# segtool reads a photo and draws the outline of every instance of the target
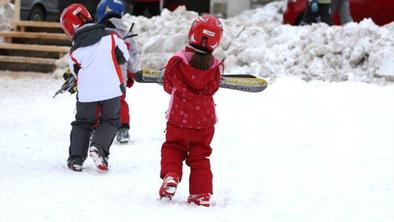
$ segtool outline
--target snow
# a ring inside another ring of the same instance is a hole
[[[224,26],[224,35],[221,45],[215,52],[218,57],[224,60],[227,72],[234,73],[255,73],[273,80],[280,76],[298,76],[305,80],[312,80],[343,81],[347,80],[385,84],[389,81],[393,81],[394,71],[393,63],[394,41],[394,22],[382,27],[375,25],[371,19],[366,19],[359,24],[351,23],[344,26],[335,26],[329,27],[324,24],[314,24],[310,26],[296,27],[281,24],[285,1],[277,1],[269,4],[265,7],[247,11],[238,16],[223,20]],[[140,35],[135,38],[140,49],[141,55],[140,67],[159,69],[163,67],[170,56],[179,49],[183,48],[187,41],[186,35],[191,23],[198,14],[188,11],[183,8],[179,9],[172,13],[166,10],[160,15],[151,19],[127,15],[123,18],[128,24],[135,23],[134,31]]]
[[[46,75],[29,74],[31,76],[17,77],[9,75],[0,75],[0,170],[0,221],[91,221],[93,217],[98,221],[160,221],[199,221],[203,220],[228,221],[353,221],[366,222],[375,221],[388,222],[394,220],[394,85],[380,86],[373,84],[348,82],[330,83],[319,81],[306,82],[294,77],[279,78],[262,93],[247,93],[221,89],[215,98],[219,120],[212,146],[214,150],[211,159],[214,181],[214,208],[193,207],[185,203],[188,193],[188,169],[184,167],[185,177],[171,203],[160,202],[158,198],[160,159],[160,148],[164,140],[165,112],[170,98],[158,84],[137,84],[129,90],[127,99],[131,107],[133,143],[125,145],[113,144],[109,161],[110,167],[109,173],[98,173],[90,157],[86,162],[82,173],[73,172],[66,167],[68,152],[70,124],[74,116],[75,96],[61,95],[52,100],[54,93],[63,82]]]
[[[211,163],[214,176],[214,207],[208,208],[186,205],[188,193],[188,168],[184,167],[185,175],[172,202],[162,202],[158,199],[160,160],[160,148],[164,140],[165,118],[169,97],[158,84],[137,84],[128,90],[127,100],[131,108],[131,132],[134,142],[126,145],[113,144],[109,161],[109,173],[98,173],[90,157],[85,163],[82,173],[73,172],[66,167],[71,123],[75,114],[75,97],[64,94],[52,99],[53,94],[62,84],[64,80],[32,73],[21,75],[0,72],[0,221],[112,221],[211,221],[328,222],[370,221],[391,222],[394,218],[394,89],[392,82],[394,74],[394,22],[379,28],[370,20],[339,27],[329,27],[323,24],[301,27],[279,25],[284,2],[275,2],[263,8],[247,11],[238,16],[224,20],[225,32],[221,47],[214,53],[225,61],[227,73],[258,73],[271,81],[269,87],[262,93],[248,93],[222,89],[215,96],[219,121],[216,126]],[[134,22],[141,54],[140,67],[161,68],[172,53],[184,46],[187,40],[185,34],[196,14],[180,9],[172,13],[164,11],[161,16],[150,19],[127,15],[123,18],[130,24]],[[64,68],[64,61],[59,61],[55,76],[59,76]]]
[[[237,16],[222,20],[224,24],[224,35],[220,46],[215,52],[216,56],[224,60],[226,73],[250,73],[262,76],[272,81],[281,76],[297,76],[307,81],[312,80],[366,82],[371,82],[379,84],[387,84],[394,82],[394,67],[393,63],[394,41],[394,22],[381,27],[375,25],[371,19],[366,19],[359,23],[350,23],[344,26],[335,26],[329,27],[324,24],[314,24],[310,26],[296,27],[282,24],[282,14],[285,8],[285,1],[277,1],[269,4],[264,7],[246,11]],[[187,35],[190,25],[198,13],[186,11],[184,7],[179,7],[174,13],[164,9],[161,15],[150,19],[140,16],[136,17],[126,14],[123,18],[128,25],[135,23],[133,31],[139,35],[135,38],[140,55],[139,68],[161,69],[166,63],[171,55],[182,48],[187,44]],[[55,76],[63,74],[65,61],[61,61],[59,70],[55,72]]]

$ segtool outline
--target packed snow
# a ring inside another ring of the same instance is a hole
[[[310,26],[297,27],[286,25],[281,25],[284,1],[270,3],[265,7],[247,11],[238,16],[222,20],[224,24],[224,36],[220,47],[215,51],[215,55],[224,60],[226,72],[231,73],[250,73],[263,76],[272,80],[280,76],[298,76],[305,80],[353,81],[372,82],[383,84],[394,81],[394,22],[382,27],[376,26],[370,18],[359,23],[351,23],[344,26],[334,26],[330,27],[325,24],[314,24]],[[130,24],[135,23],[135,32],[139,35],[135,39],[140,47],[141,55],[140,68],[152,68],[159,69],[163,67],[170,56],[176,51],[184,47],[187,42],[187,33],[192,21],[197,15],[196,13],[180,8],[174,12],[164,11],[161,16],[150,19],[125,15],[124,20]]]
[[[334,26],[330,27],[323,23],[299,27],[282,25],[282,16],[285,6],[285,1],[277,1],[269,4],[264,7],[246,11],[237,16],[222,20],[224,24],[224,35],[220,47],[215,51],[215,55],[222,59],[227,73],[248,73],[265,77],[273,81],[280,76],[297,76],[305,80],[345,81],[349,80],[353,82],[372,82],[380,84],[394,83],[394,22],[381,27],[375,25],[371,19],[367,19],[359,23],[350,23],[344,26]],[[183,48],[187,43],[187,33],[197,13],[187,10],[183,7],[179,7],[174,13],[164,9],[161,15],[150,19],[140,16],[136,17],[126,14],[123,18],[128,25],[135,23],[134,30],[132,30],[139,35],[135,38],[140,54],[139,68],[161,69],[173,53]],[[65,59],[58,63],[60,68],[55,72],[56,78],[63,73],[65,65]]]
[[[328,222],[370,221],[389,222],[394,220],[394,58],[394,23],[379,27],[369,20],[340,27],[329,27],[323,24],[301,27],[280,25],[284,2],[274,2],[262,8],[246,11],[241,15],[224,20],[225,32],[222,44],[215,54],[226,62],[226,73],[249,73],[258,74],[270,80],[269,88],[260,93],[246,93],[221,88],[215,97],[219,119],[212,144],[211,164],[214,177],[214,206],[209,208],[193,206],[186,203],[188,192],[188,168],[184,167],[185,175],[172,202],[163,202],[158,199],[160,160],[160,148],[164,141],[165,113],[170,99],[159,84],[136,84],[128,91],[127,100],[131,108],[131,134],[134,142],[126,145],[113,144],[109,161],[110,169],[108,173],[98,173],[91,158],[85,162],[82,173],[73,172],[66,167],[71,123],[75,114],[75,96],[64,94],[51,98],[64,80],[41,74],[18,75],[7,72],[0,72],[0,221],[12,222],[27,221],[191,221],[211,221]],[[140,48],[140,67],[160,69],[171,54],[186,44],[186,33],[196,14],[181,8],[172,13],[165,10],[161,16],[150,19],[125,15],[124,20],[130,24],[135,21],[136,40]],[[64,64],[61,60],[54,77],[63,72]]]
[[[214,176],[214,207],[208,208],[191,206],[186,203],[188,192],[188,168],[184,167],[185,177],[171,203],[159,201],[158,192],[161,181],[159,177],[160,163],[160,149],[164,140],[165,112],[170,98],[158,84],[137,84],[128,91],[127,100],[131,108],[131,132],[134,142],[127,145],[114,144],[111,149],[109,172],[103,174],[96,171],[93,160],[87,159],[82,173],[73,172],[66,167],[70,131],[75,109],[75,96],[61,95],[52,100],[54,93],[63,82],[44,75],[32,75],[28,77],[1,77],[0,92],[0,221],[10,222],[27,221],[92,221],[134,221],[257,221],[347,222],[351,221],[366,222],[376,221],[391,222],[394,218],[394,85],[385,86],[363,83],[330,83],[319,81],[306,82],[296,78],[286,77],[280,78],[262,93],[246,93],[222,89],[215,96],[219,121],[212,145],[211,163]]]

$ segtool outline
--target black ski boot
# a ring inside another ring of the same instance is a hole
[[[78,156],[70,156],[67,161],[67,165],[70,169],[74,171],[81,172],[82,170],[82,168],[84,160],[82,157]]]
[[[117,142],[121,143],[122,144],[127,144],[130,140],[129,129],[126,127],[120,127],[117,132],[116,137]]]

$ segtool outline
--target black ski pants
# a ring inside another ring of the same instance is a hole
[[[70,157],[81,157],[86,160],[89,144],[99,147],[105,151],[106,155],[109,155],[109,150],[120,124],[119,120],[120,116],[120,96],[106,101],[88,102],[84,103],[77,101],[76,106],[77,111],[75,117],[75,121],[71,122],[72,128],[70,138],[70,142],[69,153]],[[101,112],[98,123],[90,141],[91,134],[93,131],[93,127],[96,123],[97,119],[97,108],[101,107]]]

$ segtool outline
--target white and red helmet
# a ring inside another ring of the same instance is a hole
[[[88,10],[81,4],[72,4],[70,5],[64,9],[60,17],[60,22],[63,29],[68,35],[73,36],[74,36],[76,29],[83,25],[85,23],[93,21],[93,20]]]
[[[217,17],[210,15],[205,15],[197,18],[193,23],[190,29],[188,36],[190,45],[195,48],[209,53],[214,51],[218,47],[222,37],[223,33],[223,25]]]

